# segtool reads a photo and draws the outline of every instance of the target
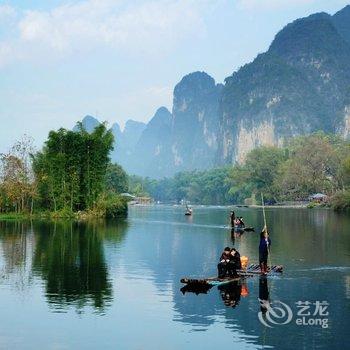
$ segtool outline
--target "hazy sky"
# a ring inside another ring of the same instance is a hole
[[[116,121],[123,125],[127,119],[148,121],[160,105],[171,108],[173,87],[186,74],[198,70],[207,72],[219,83],[243,64],[252,60],[258,53],[266,50],[277,32],[290,21],[317,12],[325,11],[332,14],[346,5],[350,1],[334,0],[164,0],[157,1],[103,0],[68,1],[48,0],[0,1],[0,152],[4,152],[13,141],[25,133],[34,137],[39,146],[50,129],[61,127],[71,128],[77,120],[90,113],[111,124]]]

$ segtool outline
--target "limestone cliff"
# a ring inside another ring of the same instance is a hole
[[[349,137],[350,59],[350,45],[338,31],[331,16],[323,13],[294,21],[277,34],[268,51],[260,55],[251,63],[246,65],[226,79],[220,104],[221,117],[220,124],[221,142],[219,146],[218,159],[220,163],[228,163],[241,162],[250,150],[260,145],[281,145],[286,138],[321,130],[332,133],[338,133]]]

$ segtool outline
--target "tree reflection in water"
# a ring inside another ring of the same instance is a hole
[[[118,222],[101,220],[102,221],[84,222],[59,221],[55,222],[38,221],[23,223],[13,222],[1,223],[1,231],[0,238],[6,275],[15,274],[19,278],[23,273],[24,268],[28,273],[41,278],[45,281],[46,296],[50,306],[56,310],[64,310],[73,305],[80,313],[84,307],[88,305],[93,307],[98,312],[103,312],[105,308],[112,300],[112,285],[108,275],[108,267],[105,259],[104,248],[104,241],[118,244],[123,240],[127,226],[125,221]],[[32,247],[28,256],[28,245]],[[30,278],[23,282],[29,284]]]
[[[0,274],[1,280],[6,281],[11,284],[15,285],[18,291],[22,291],[29,287],[31,283],[31,277],[30,270],[27,265],[29,265],[32,257],[33,241],[34,241],[30,223],[19,221],[0,221],[0,232],[1,254],[0,266],[1,266]]]

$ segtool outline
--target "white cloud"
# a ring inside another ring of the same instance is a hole
[[[315,0],[238,0],[237,3],[238,8],[245,10],[272,10],[281,9],[302,5],[311,4],[315,2]]]
[[[132,3],[126,0],[113,1],[109,0],[85,0],[77,3],[62,5],[47,11],[29,10],[18,13],[10,6],[0,6],[0,16],[16,16],[15,34],[10,36],[10,40],[0,43],[0,66],[8,62],[11,53],[13,59],[26,59],[37,60],[41,58],[49,59],[69,55],[76,52],[85,53],[104,47],[121,53],[134,54],[158,54],[167,53],[176,48],[177,44],[191,35],[200,36],[204,31],[204,26],[201,14],[208,0],[180,0],[148,1],[142,2],[136,1]]]
[[[12,46],[7,42],[0,42],[0,67],[4,66],[9,63],[14,59],[14,54]]]
[[[16,15],[16,10],[12,7],[9,5],[3,4],[5,5],[0,5],[0,20],[2,21],[7,19],[12,18]]]

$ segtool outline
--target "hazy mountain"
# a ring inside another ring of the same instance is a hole
[[[124,130],[121,132],[119,125],[117,123],[113,124],[112,129],[113,134],[115,139],[115,146],[111,156],[112,161],[118,163],[123,166],[126,170],[130,171],[134,162],[134,158],[132,156],[135,147],[142,133],[146,126],[145,123],[132,120],[128,120],[125,125]]]
[[[125,125],[123,132],[118,123],[114,123],[111,128],[115,141],[114,145],[114,149],[111,154],[111,160],[120,164],[126,168],[126,169],[130,169],[130,164],[132,163],[132,159],[131,155],[134,151],[134,149],[142,133],[146,126],[146,124],[138,121],[128,120]],[[84,117],[81,123],[83,127],[86,131],[91,132],[100,124],[99,120],[89,115]],[[79,127],[78,123],[74,126],[73,130],[77,131]]]
[[[145,129],[146,128],[146,124],[142,122],[132,120],[128,120],[125,125],[125,127],[122,134],[123,141],[123,145],[127,150],[131,152],[133,150],[137,143],[142,133]]]
[[[99,125],[100,123],[95,117],[88,115],[84,117],[81,122],[83,127],[86,131],[90,133],[91,132],[95,129],[95,127]],[[74,126],[73,131],[78,131],[79,127],[78,123]]]
[[[112,128],[117,143],[111,159],[119,162],[128,172],[145,176],[157,177],[170,176],[179,171],[209,168],[219,164],[229,164],[243,161],[248,152],[259,145],[282,145],[287,138],[320,130],[330,133],[337,133],[345,138],[350,137],[350,5],[333,15],[318,13],[305,18],[298,19],[284,27],[275,37],[267,52],[260,54],[250,63],[245,65],[226,79],[224,85],[216,84],[213,78],[204,72],[195,72],[187,75],[174,87],[172,114],[164,107],[159,108],[148,124],[128,121],[122,133],[117,123]],[[83,121],[90,130],[96,123],[96,119],[87,116]]]
[[[157,177],[157,174],[170,175],[171,171],[169,167],[171,163],[170,160],[170,144],[171,134],[172,116],[166,107],[160,107],[147,125],[145,129],[142,133],[134,150],[133,157],[132,155],[133,162],[130,171],[140,175]]]
[[[342,37],[350,43],[350,5],[349,5],[344,8],[336,13],[333,17],[333,23],[337,30],[342,36]]]
[[[260,55],[251,63],[246,65],[226,79],[220,106],[221,112],[221,140],[218,156],[221,163],[230,163],[243,160],[247,152],[257,146],[264,144],[281,145],[286,138],[319,130],[333,133],[337,132],[346,137],[349,133],[350,112],[350,45],[334,26],[332,17],[324,13],[320,13],[295,21],[284,28],[277,34],[268,51]]]

